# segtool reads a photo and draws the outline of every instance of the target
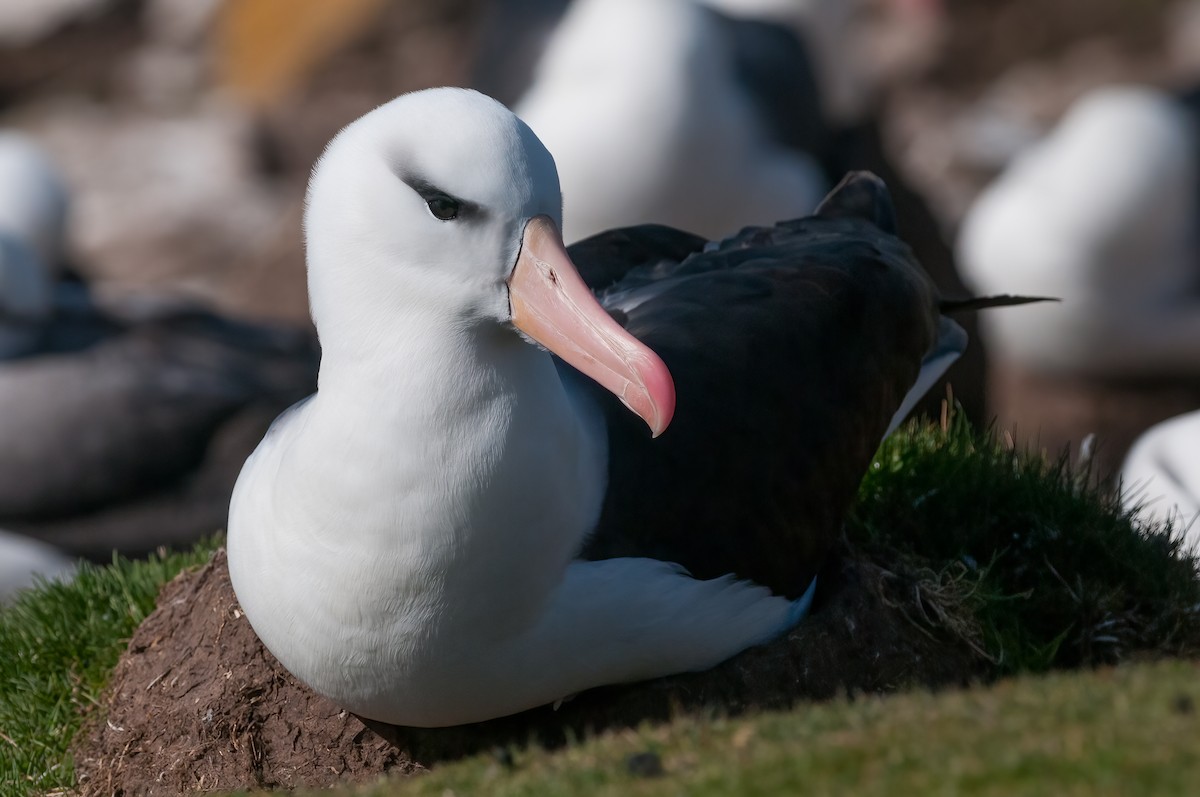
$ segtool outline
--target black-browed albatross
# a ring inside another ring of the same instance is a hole
[[[890,209],[882,185],[867,175],[852,176],[811,218],[712,243],[657,226],[612,232],[574,248],[577,270],[562,243],[560,193],[553,159],[528,127],[499,103],[467,89],[436,89],[401,96],[348,126],[329,144],[310,181],[305,229],[311,306],[323,349],[318,392],[279,418],[242,471],[230,509],[228,549],[233,586],[250,622],[271,653],[309,686],[363,717],[402,725],[442,726],[485,720],[557,700],[589,687],[706,668],[787,631],[803,613],[841,511],[909,392],[920,392],[960,351],[965,337],[940,316],[936,292],[905,246],[890,235]]]

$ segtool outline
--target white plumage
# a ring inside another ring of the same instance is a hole
[[[75,566],[73,561],[57,552],[51,545],[0,530],[0,604],[12,599],[16,593],[33,585],[38,576],[48,579],[69,577]]]
[[[1124,502],[1142,508],[1141,517],[1154,522],[1172,521],[1176,532],[1183,535],[1186,548],[1200,552],[1200,435],[1200,412],[1193,412],[1160,423],[1143,434],[1131,449],[1121,470]]]
[[[50,313],[53,283],[58,276],[67,206],[67,193],[61,177],[55,167],[35,143],[23,135],[5,132],[0,134],[0,359],[19,353],[30,345],[30,323],[45,319]]]
[[[537,68],[534,83],[514,108],[553,154],[557,163],[567,209],[564,236],[568,243],[611,228],[651,222],[665,224],[716,239],[751,224],[765,224],[810,213],[828,188],[818,165],[808,154],[787,148],[772,140],[766,126],[737,82],[732,53],[711,12],[692,0],[575,0],[557,28]]]
[[[1200,170],[1195,124],[1181,104],[1152,89],[1127,87],[1101,89],[1079,101],[1045,141],[1021,157],[980,197],[965,221],[958,247],[964,279],[978,292],[1002,291],[1060,297],[1063,302],[1014,308],[982,320],[996,350],[1011,361],[1039,370],[1107,377],[1180,376],[1200,374]]]

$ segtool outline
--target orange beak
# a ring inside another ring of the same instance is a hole
[[[526,224],[519,256],[508,282],[513,324],[532,339],[617,396],[622,403],[647,423],[655,438],[669,426],[675,407],[674,383],[666,366],[654,352],[622,328],[597,301],[569,258],[559,230],[548,216],[536,216]]]

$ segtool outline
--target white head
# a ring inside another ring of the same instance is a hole
[[[541,213],[561,224],[561,203],[555,162],[530,129],[500,104],[475,92],[457,89],[437,89],[405,95],[383,105],[347,126],[332,140],[314,170],[308,190],[305,223],[312,313],[324,343],[348,324],[342,318],[347,312],[362,320],[429,308],[459,314],[465,320],[508,320],[508,298],[505,282],[515,263],[525,222]],[[437,218],[435,210],[453,218]]]
[[[403,95],[356,120],[335,137],[316,166],[310,182],[305,220],[310,301],[326,361],[358,357],[364,350],[376,347],[419,354],[423,343],[413,337],[457,329],[471,335],[524,335],[553,351],[614,392],[659,431],[668,423],[675,402],[669,378],[659,358],[618,327],[595,300],[570,262],[561,239],[561,197],[554,160],[529,127],[498,102],[470,90],[443,88]]]

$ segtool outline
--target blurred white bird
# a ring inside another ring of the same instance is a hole
[[[1141,516],[1147,520],[1160,522],[1171,520],[1177,532],[1183,532],[1185,548],[1200,550],[1200,427],[1200,412],[1193,412],[1163,422],[1151,428],[1136,442],[1126,459],[1121,472],[1123,499],[1128,505],[1141,507]]]
[[[59,171],[44,151],[27,136],[11,132],[0,132],[0,231],[20,239],[45,265],[50,274],[56,276],[62,251],[68,199],[64,181]]]
[[[979,199],[966,218],[957,248],[964,278],[972,289],[986,293],[999,287],[1016,292],[1061,297],[1061,304],[1027,306],[985,319],[990,342],[1010,362],[1036,371],[1118,378],[1195,375],[1200,372],[1200,204],[1197,124],[1186,106],[1169,96],[1149,88],[1113,87],[1098,90],[1080,100],[1046,140],[1020,157]]]
[[[926,24],[937,19],[942,10],[942,0],[695,0],[729,17],[779,25],[793,32],[810,53],[820,95],[820,107],[826,119],[837,124],[854,124],[867,114],[878,92],[880,79],[894,71],[879,62],[878,43],[872,27],[882,9],[889,25],[901,20]],[[514,102],[529,83],[535,64],[556,26],[572,3],[568,0],[497,0],[487,5],[479,27],[480,37],[473,74],[473,85],[506,102]]]
[[[10,600],[20,591],[34,585],[38,576],[48,579],[69,577],[75,565],[73,561],[60,553],[50,545],[21,536],[0,531],[0,606]]]
[[[49,159],[34,142],[22,135],[9,132],[0,132],[0,360],[25,352],[35,342],[29,322],[47,318],[51,312],[52,286],[58,275],[67,206],[67,193],[61,175]]]
[[[531,126],[557,160],[567,212],[566,241],[574,241],[611,228],[651,222],[671,225],[715,240],[750,224],[766,224],[811,213],[828,185],[815,159],[786,140],[809,137],[804,128],[821,122],[815,87],[802,44],[782,27],[731,20],[691,0],[576,0],[559,24],[537,68],[534,82],[515,110]]]

